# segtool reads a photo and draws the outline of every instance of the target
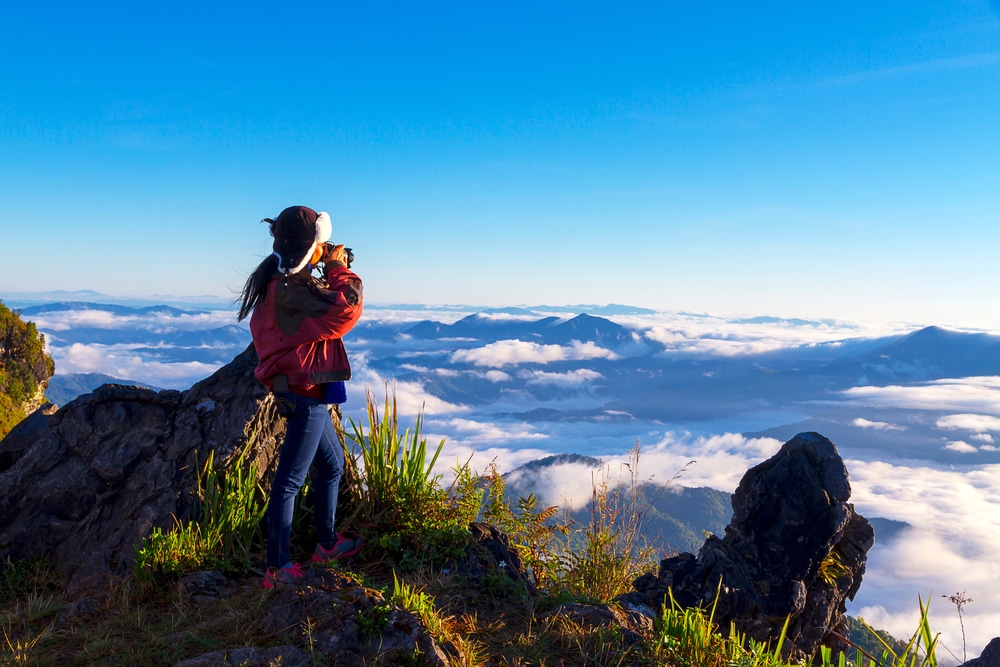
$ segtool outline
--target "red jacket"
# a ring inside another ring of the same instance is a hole
[[[327,382],[348,380],[351,376],[350,364],[341,338],[352,329],[363,312],[363,292],[361,280],[353,272],[341,265],[332,262],[327,265],[326,284],[305,272],[289,275],[286,283],[284,274],[276,274],[269,283],[266,296],[254,309],[250,319],[250,328],[259,360],[255,375],[269,390],[273,390],[273,377],[282,375],[302,393],[312,390],[315,385]]]

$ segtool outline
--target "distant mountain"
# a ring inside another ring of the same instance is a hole
[[[706,532],[722,535],[731,518],[730,494],[708,488],[689,488],[678,486],[665,486],[651,483],[640,486],[636,500],[639,509],[644,513],[643,534],[651,545],[659,549],[696,552],[704,541]],[[587,469],[598,470],[601,464],[598,459],[572,454],[560,454],[527,463],[507,473],[507,494],[509,501],[536,492],[551,484],[546,472],[555,466],[577,464],[582,475]],[[580,499],[575,499],[578,506],[569,516],[580,526],[587,527],[591,517],[591,501],[581,506]],[[627,493],[623,498],[626,504],[632,502]]]
[[[490,316],[483,313],[474,313],[452,324],[443,324],[431,321],[423,321],[406,330],[407,334],[418,338],[439,339],[469,338],[486,342],[514,339],[536,342],[543,342],[543,332],[552,325],[559,322],[559,318],[553,316],[534,320],[517,319]]]
[[[491,316],[485,313],[474,313],[452,324],[444,324],[432,321],[419,322],[405,331],[408,335],[424,339],[471,339],[485,343],[503,340],[518,340],[543,344],[567,344],[573,341],[592,342],[603,347],[614,348],[624,344],[634,342],[637,336],[627,328],[604,318],[583,313],[567,320],[552,316],[535,319]]]
[[[931,325],[869,354],[863,361],[875,376],[901,377],[911,379],[935,379],[945,377],[964,377],[972,375],[1000,375],[1000,337],[986,334],[951,331]]]
[[[733,320],[734,323],[745,324],[775,324],[797,326],[818,326],[831,324],[831,320],[810,320],[795,318],[782,318],[770,316],[756,316],[758,317],[745,318]]]
[[[175,296],[169,295],[152,295],[133,297],[121,297],[108,295],[90,290],[67,291],[62,289],[42,292],[6,292],[0,296],[7,304],[21,308],[59,302],[84,302],[102,304],[117,304],[138,307],[162,304],[167,304],[182,308],[204,308],[216,310],[233,309],[233,298],[215,295]]]
[[[579,304],[568,306],[548,306],[544,305],[531,308],[531,310],[547,312],[585,313],[589,314],[609,316],[622,315],[655,315],[658,311],[646,308],[617,304],[610,304],[602,306]]]
[[[45,313],[75,311],[100,311],[123,316],[132,315],[145,316],[160,315],[173,316],[205,314],[206,311],[195,311],[182,309],[164,305],[158,305],[138,307],[110,304],[76,301],[49,303],[23,308],[22,313],[26,315],[34,315]]]
[[[47,400],[56,405],[62,407],[81,395],[88,393],[105,384],[111,384],[132,385],[144,387],[160,392],[162,389],[144,383],[116,378],[111,376],[98,373],[79,373],[71,374],[53,375],[45,394]]]

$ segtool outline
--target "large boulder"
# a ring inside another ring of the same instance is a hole
[[[696,556],[687,552],[661,561],[658,573],[645,575],[634,582],[635,591],[623,597],[622,603],[645,603],[657,610],[670,603],[669,593],[681,607],[715,604],[715,620],[724,633],[732,627],[754,639],[775,644],[787,619],[789,623],[783,651],[787,658],[797,661],[815,656],[821,644],[844,650],[836,635],[848,636],[844,607],[860,587],[869,549],[875,544],[872,525],[849,504],[850,488],[846,467],[833,443],[817,433],[801,433],[785,444],[776,455],[747,472],[732,497],[734,515],[722,538],[710,535]]]
[[[80,593],[109,574],[122,575],[132,564],[135,546],[156,527],[167,528],[194,508],[199,467],[213,451],[216,470],[222,471],[246,449],[246,463],[255,465],[260,477],[270,469],[284,432],[284,421],[277,416],[271,396],[253,376],[257,356],[251,345],[230,363],[186,391],[154,391],[136,387],[107,384],[49,414],[38,413],[21,423],[0,444],[0,560],[46,557],[70,577],[69,594]]]

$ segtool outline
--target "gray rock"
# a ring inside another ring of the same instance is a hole
[[[996,637],[991,640],[984,649],[979,657],[968,661],[959,667],[1000,667],[1000,637]]]
[[[244,667],[270,667],[274,665],[280,665],[284,667],[308,667],[311,663],[311,658],[309,654],[294,646],[269,647],[271,648],[243,647],[209,653],[177,663],[175,667],[231,667],[237,665]]]
[[[431,636],[418,618],[408,611],[388,603],[378,591],[361,586],[347,576],[317,568],[311,568],[301,582],[281,591],[267,603],[262,611],[262,620],[265,631],[277,637],[288,636],[300,643],[306,643],[334,664],[364,664],[378,657],[387,665],[397,658],[403,659],[419,650],[430,665],[448,667],[451,663],[447,653]]]
[[[247,447],[247,462],[254,464],[262,477],[272,466],[285,426],[274,410],[272,398],[252,375],[257,359],[252,345],[227,365],[186,391],[161,391],[107,384],[8,436],[0,444],[1,451],[23,450],[8,470],[0,471],[0,559],[49,558],[69,579],[67,594],[72,599],[100,587],[108,575],[123,575],[133,563],[134,547],[156,527],[167,528],[193,511],[198,468],[214,450],[216,469],[222,471]],[[7,450],[10,437],[16,443]]]
[[[50,403],[45,403],[16,425],[0,442],[0,473],[10,469],[23,455],[45,429],[51,416],[58,410],[57,406]]]
[[[190,598],[195,604],[201,604],[228,597],[235,593],[236,589],[220,571],[206,571],[189,573],[183,576],[178,583],[180,590]]]
[[[712,605],[718,591],[715,620],[725,633],[733,622],[736,630],[760,641],[777,641],[786,618],[791,618],[784,646],[785,657],[797,661],[814,656],[822,644],[838,650],[846,649],[831,631],[846,636],[845,601],[854,597],[861,583],[868,551],[875,542],[872,526],[849,505],[850,487],[846,468],[833,443],[817,433],[801,433],[785,444],[774,457],[747,471],[732,499],[734,515],[722,538],[710,535],[696,556],[687,552],[661,561],[658,573],[641,576],[633,585],[653,609],[661,609],[670,589],[681,607]],[[832,557],[843,567],[829,568]]]
[[[523,587],[524,591],[530,595],[535,595],[536,588],[524,570],[517,550],[512,546],[508,537],[495,527],[484,523],[475,522],[469,525],[472,539],[464,556],[451,564],[451,570],[457,575],[476,580],[482,580],[489,574],[502,574],[508,577],[513,583]]]

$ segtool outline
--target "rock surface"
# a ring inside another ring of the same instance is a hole
[[[775,456],[748,471],[731,499],[734,513],[723,538],[710,535],[696,556],[687,552],[661,561],[658,573],[645,575],[634,582],[635,591],[622,597],[621,604],[648,605],[657,610],[669,602],[668,589],[681,607],[711,605],[718,591],[715,619],[722,631],[728,631],[731,621],[738,631],[758,640],[776,642],[787,617],[791,617],[783,650],[787,658],[798,661],[815,655],[822,644],[845,651],[830,630],[846,636],[845,604],[860,588],[868,551],[874,544],[873,527],[849,505],[850,487],[846,468],[833,443],[817,433],[801,433],[785,444]]]
[[[482,582],[487,576],[499,574],[508,578],[513,584],[521,586],[527,594],[533,595],[538,591],[523,568],[517,550],[512,546],[508,537],[495,527],[484,523],[475,522],[470,524],[471,542],[463,557],[452,563],[452,569],[457,575]]]
[[[265,631],[277,637],[290,637],[296,642],[309,645],[311,649],[334,664],[362,664],[377,657],[385,664],[398,664],[419,651],[428,665],[446,667],[452,663],[448,655],[431,636],[418,618],[408,611],[386,601],[381,592],[363,587],[348,576],[321,568],[309,568],[301,582],[280,592],[266,604],[261,614]]]
[[[964,663],[959,667],[1000,667],[1000,637],[996,637],[991,640],[984,649],[979,657]]]
[[[251,346],[215,373],[186,391],[156,391],[135,387],[107,384],[50,414],[36,413],[17,426],[0,444],[0,455],[6,467],[0,469],[0,558],[22,559],[46,556],[70,578],[67,595],[82,595],[109,574],[122,575],[133,562],[133,548],[156,527],[167,528],[193,508],[199,465],[214,450],[216,469],[222,471],[246,448],[248,464],[255,464],[259,475],[270,469],[284,431],[284,422],[276,415],[271,397],[253,376],[257,356]]]

